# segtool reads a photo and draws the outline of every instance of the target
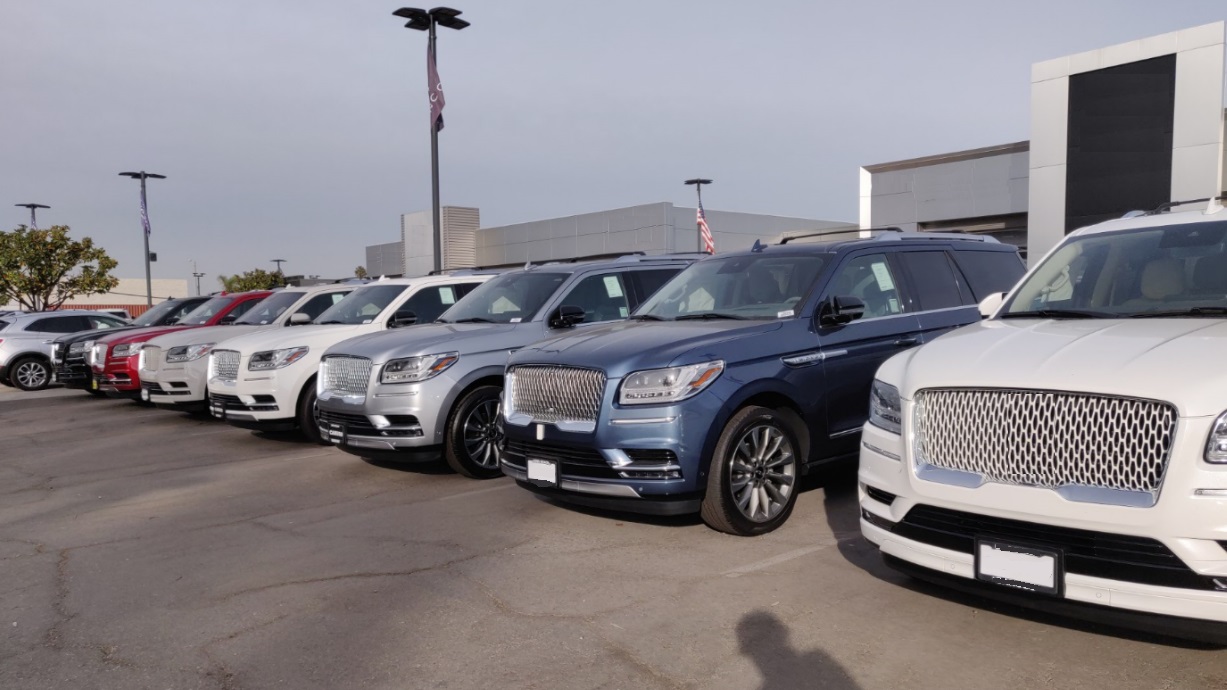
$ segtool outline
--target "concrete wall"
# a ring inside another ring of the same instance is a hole
[[[382,276],[399,276],[403,274],[405,260],[403,252],[404,246],[403,241],[366,246],[366,258],[364,266],[367,270],[368,276],[376,278]]]
[[[471,266],[475,255],[474,234],[480,224],[480,211],[475,207],[442,206],[440,210],[440,220],[443,249],[441,258],[445,269]],[[404,261],[402,274],[406,276],[427,275],[434,267],[433,212],[429,210],[401,215],[401,239]]]

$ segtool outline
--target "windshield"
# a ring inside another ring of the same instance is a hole
[[[1107,318],[1165,316],[1223,316],[1227,309],[1227,221],[1167,225],[1131,231],[1088,235],[1070,239],[1037,268],[1020,286],[1001,314],[1001,318],[1019,318],[1031,316],[1042,318]]]
[[[482,284],[441,315],[439,321],[456,323],[463,322],[515,323],[523,321],[530,321],[533,317],[567,279],[571,273],[520,271],[498,276]]]
[[[233,323],[237,324],[252,325],[266,325],[271,323],[286,310],[302,298],[305,293],[300,291],[282,291],[277,292],[261,301]]]
[[[231,295],[211,298],[180,319],[178,323],[182,325],[204,325],[216,315],[227,307],[234,301],[235,297]]]
[[[794,311],[813,285],[826,262],[825,255],[806,254],[778,256],[754,254],[747,256],[707,259],[691,265],[663,286],[635,312],[635,317],[665,319],[688,318],[728,318],[771,319],[794,316]]]
[[[149,326],[158,325],[164,318],[169,313],[177,308],[182,302],[175,300],[168,300],[154,306],[142,314],[133,321],[133,325],[138,326]]]
[[[347,324],[351,325],[371,323],[375,317],[410,286],[400,284],[398,285],[372,285],[359,288],[320,314],[315,320],[315,324]]]

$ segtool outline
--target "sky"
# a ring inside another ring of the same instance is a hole
[[[1028,139],[1031,63],[1227,18],[1223,0],[1080,0],[880,2],[672,0],[453,0],[472,26],[462,31],[439,29],[438,66],[447,101],[440,141],[442,203],[478,207],[485,227],[661,201],[693,205],[693,190],[681,181],[700,175],[716,181],[703,191],[706,209],[856,221],[859,166]],[[365,245],[399,240],[399,214],[430,208],[430,157],[424,33],[408,30],[391,14],[400,4],[367,0],[213,0],[191,3],[156,0],[4,0],[0,7],[0,203],[6,230],[28,222],[28,211],[12,204],[43,203],[39,226],[70,225],[74,236],[90,236],[119,261],[118,277],[143,277],[138,183],[116,173],[143,170],[168,176],[148,182],[154,278],[190,278],[193,259],[207,290],[219,288],[215,278],[284,260],[285,273],[344,277],[365,261]]]

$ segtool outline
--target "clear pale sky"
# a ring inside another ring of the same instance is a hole
[[[707,208],[855,221],[860,165],[1028,139],[1030,63],[1227,18],[1223,0],[963,2],[676,1],[454,0],[473,25],[461,32],[440,29],[439,70],[448,100],[441,139],[442,203],[480,206],[484,227],[658,201],[692,204],[692,191],[680,182],[698,174],[716,180],[704,193]],[[6,230],[28,221],[24,202],[50,204],[39,225],[66,224],[101,243],[120,263],[120,277],[143,277],[137,184],[117,172],[143,169],[169,176],[149,184],[155,277],[188,278],[194,258],[214,289],[216,277],[286,258],[285,272],[344,277],[364,261],[364,245],[399,239],[399,213],[430,208],[430,188],[424,33],[406,30],[391,14],[400,4],[367,0],[211,0],[191,3],[162,0],[3,0],[0,11],[0,206]]]

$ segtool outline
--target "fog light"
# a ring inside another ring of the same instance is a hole
[[[141,389],[141,400],[148,402],[150,398],[149,389]]]
[[[256,400],[255,400],[254,396],[248,395],[239,395],[238,397],[242,403],[249,406],[255,404]]]

